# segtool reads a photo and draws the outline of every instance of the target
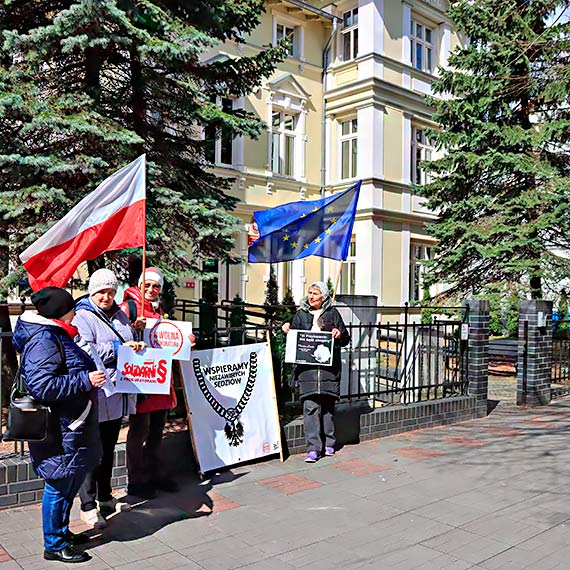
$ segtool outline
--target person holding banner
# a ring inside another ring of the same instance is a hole
[[[102,512],[129,510],[131,505],[117,501],[111,494],[111,480],[115,448],[121,427],[122,417],[135,412],[136,396],[114,392],[113,381],[117,372],[117,351],[120,344],[126,345],[136,351],[144,349],[146,344],[136,340],[136,332],[131,326],[128,319],[114,300],[117,292],[118,281],[114,273],[107,269],[99,269],[91,275],[88,287],[89,294],[77,300],[75,322],[81,336],[79,345],[98,362],[110,381],[108,385],[98,390],[99,418],[99,429],[103,450],[102,462],[88,474],[80,490],[81,507],[80,518],[88,525],[94,528],[105,528],[107,524]]]
[[[71,324],[75,314],[73,297],[66,290],[56,287],[47,287],[33,294],[31,299],[38,313],[26,312],[18,319],[13,336],[14,347],[21,355],[21,372],[27,390],[30,395],[51,408],[47,439],[40,441],[29,441],[29,448],[34,470],[45,482],[42,504],[42,523],[44,542],[44,559],[74,563],[89,561],[91,557],[85,552],[75,549],[73,545],[85,543],[90,539],[85,533],[75,534],[69,531],[70,513],[74,498],[87,473],[100,462],[101,452],[97,423],[97,398],[93,390],[105,384],[105,374],[97,370],[93,360],[73,342],[79,331]]]
[[[342,318],[336,308],[332,307],[332,301],[326,284],[320,280],[309,285],[307,296],[302,299],[300,308],[293,318],[291,323],[284,323],[282,329],[286,335],[291,329],[332,332],[334,343],[332,366],[297,364],[294,373],[299,386],[300,397],[303,402],[303,419],[307,450],[305,462],[310,463],[316,462],[322,454],[323,448],[320,432],[324,432],[324,455],[331,456],[335,454],[335,433],[334,418],[335,404],[340,396],[341,363],[340,348],[350,343],[350,337]]]
[[[127,494],[142,497],[153,497],[157,489],[167,492],[178,492],[178,484],[166,474],[161,456],[163,433],[168,411],[176,406],[177,400],[172,382],[170,393],[166,395],[153,394],[140,397],[136,407],[136,412],[129,416],[129,428],[126,447],[128,478]],[[145,270],[144,277],[145,284],[144,299],[141,290],[143,275],[138,279],[138,287],[132,286],[125,291],[121,308],[138,331],[142,332],[146,323],[146,318],[163,319],[165,312],[160,301],[160,296],[164,283],[164,277],[159,268],[150,267]],[[193,334],[191,341],[194,342]]]

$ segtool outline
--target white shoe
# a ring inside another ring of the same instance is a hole
[[[97,502],[99,509],[112,512],[123,512],[130,511],[133,507],[128,503],[122,502],[113,497],[108,501],[99,501]]]
[[[80,510],[80,517],[83,522],[92,528],[98,529],[107,527],[107,522],[101,514],[97,509],[92,509],[88,511]]]

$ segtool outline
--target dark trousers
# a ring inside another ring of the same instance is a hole
[[[315,451],[321,453],[323,445],[321,434],[324,434],[325,444],[326,447],[334,447],[336,442],[335,436],[334,415],[336,399],[334,397],[326,395],[313,395],[303,399],[303,417],[304,429],[307,446],[307,451]]]
[[[129,428],[126,447],[128,478],[129,485],[142,485],[161,479],[163,475],[161,452],[163,433],[168,410],[158,410],[153,412],[132,414],[129,418]]]
[[[45,550],[51,552],[58,551],[69,545],[68,537],[70,513],[74,498],[85,477],[85,473],[80,473],[63,479],[45,480],[44,489],[44,493],[42,501],[42,521]]]
[[[114,458],[114,451],[120,431],[122,418],[99,423],[100,438],[102,445],[103,453],[100,465],[87,475],[84,482],[79,491],[81,503],[81,510],[86,511],[96,508],[96,500],[103,501],[108,501],[112,499],[111,490],[111,481]]]

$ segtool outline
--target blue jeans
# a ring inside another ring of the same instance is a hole
[[[69,545],[68,536],[68,529],[70,513],[73,501],[85,477],[86,473],[83,473],[62,479],[49,479],[45,480],[43,500],[42,503],[42,515],[44,542],[44,546],[45,550],[51,552],[60,550]]]

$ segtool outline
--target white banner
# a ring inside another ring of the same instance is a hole
[[[146,394],[170,394],[172,359],[171,354],[163,350],[148,348],[137,353],[127,346],[120,345],[118,349],[117,373],[115,385],[117,392],[123,393]]]
[[[190,360],[191,352],[191,345],[192,323],[181,321],[172,321],[164,319],[153,319],[147,318],[143,341],[151,348],[162,349],[169,352],[173,360]]]
[[[193,351],[191,362],[181,361],[181,368],[190,414],[194,446],[201,473],[279,452],[281,448],[280,431],[272,369],[271,352],[267,343],[197,351]]]

